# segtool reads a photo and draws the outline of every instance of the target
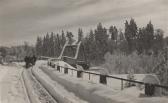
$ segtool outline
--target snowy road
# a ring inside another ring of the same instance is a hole
[[[28,103],[23,87],[23,85],[21,79],[21,73],[22,69],[18,67],[14,66],[4,66],[0,65],[0,103]]]

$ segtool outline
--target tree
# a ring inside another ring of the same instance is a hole
[[[131,18],[129,27],[130,31],[130,35],[132,39],[136,38],[137,32],[137,26],[135,21],[134,20],[133,18],[132,20]]]
[[[54,37],[54,57],[58,57],[59,56],[58,45],[59,39],[57,35],[54,35],[53,39]],[[59,35],[59,34],[58,33],[58,35]]]
[[[89,34],[85,39],[85,45],[84,45],[86,53],[87,53],[87,57],[89,61],[93,61],[96,57],[96,55],[97,55],[95,51],[96,49],[95,37],[95,33],[94,35],[93,30],[92,31],[91,29]]]
[[[121,52],[126,53],[128,52],[128,45],[126,40],[125,39],[124,34],[121,29],[119,29],[118,34],[117,44],[117,48],[120,52],[121,54]]]
[[[35,48],[34,47],[29,45],[29,43],[25,41],[24,43],[25,44],[20,47],[21,48],[20,53],[22,56],[22,57],[25,56],[31,56],[35,54],[35,49],[34,51]]]
[[[83,33],[82,29],[79,28],[78,31],[78,42],[81,41],[82,41],[83,37]]]
[[[7,51],[5,47],[0,47],[0,52],[2,57],[5,58],[7,54]]]
[[[154,28],[152,22],[151,24],[151,20],[147,25],[145,31],[146,29],[146,36],[145,34],[146,40],[146,50],[152,49],[151,48],[153,43],[154,37]]]
[[[103,28],[102,24],[100,22],[97,26],[97,29],[95,31],[95,39],[96,47],[95,51],[97,52],[97,57],[99,58],[98,61],[99,59],[102,60],[104,59],[104,55],[108,50],[108,45],[107,40],[108,42],[108,37],[106,28]]]
[[[37,37],[36,46],[35,45],[36,50],[36,54],[39,56],[43,55],[42,54],[43,47],[41,46],[43,46],[43,42],[41,37]]]
[[[162,29],[156,29],[156,32],[154,34],[153,46],[152,46],[154,54],[157,55],[159,51],[161,51],[163,49],[164,43],[163,37],[164,33]]]
[[[61,43],[60,39],[59,34],[55,35],[57,36],[57,48],[58,56],[60,54],[61,50]]]
[[[115,40],[116,41],[117,40],[118,32],[117,28],[114,26],[110,26],[109,31],[109,32],[111,35],[111,40]]]
[[[73,37],[74,37],[72,33],[73,32],[67,32],[67,36],[66,34],[68,41],[69,39],[69,44],[72,44],[74,41]]]
[[[118,34],[118,39],[119,41],[123,41],[125,39],[124,34],[122,31],[122,29],[119,29]]]
[[[137,46],[136,44],[136,49],[138,53],[139,54],[143,53],[144,49],[144,43],[145,45],[144,39],[144,35],[145,37],[144,32],[144,28],[141,29],[140,27],[139,30],[137,37],[137,44],[136,42]]]
[[[61,40],[61,47],[62,49],[66,41],[66,39],[64,31],[62,29]]]
[[[25,41],[23,47],[24,47],[24,51],[25,55],[30,56],[31,56],[31,53],[28,42]]]
[[[136,42],[137,30],[137,26],[135,21],[133,20],[135,19],[131,19],[129,24],[127,20],[125,23],[125,36],[128,43],[129,49],[130,54],[135,48],[136,46]]]
[[[95,40],[95,33],[94,35],[93,30],[90,30],[89,37],[89,41],[94,42]]]
[[[49,56],[54,56],[55,49],[54,48],[54,44],[55,46],[54,41],[54,33],[52,31],[51,34],[49,38],[49,43],[48,47],[49,45],[48,51],[49,49]]]
[[[47,32],[46,39],[46,43],[45,41],[46,45],[45,43],[46,51],[46,56],[50,56],[50,45],[49,47],[50,43],[50,37],[48,33]]]
[[[127,20],[126,19],[125,26],[125,37],[128,43],[129,51],[133,50],[132,49],[132,45],[131,41],[133,41],[131,39],[129,25]]]
[[[154,31],[153,26],[150,21],[148,25],[147,23],[147,26],[139,29],[139,32],[137,34],[137,42],[136,40],[137,43],[136,48],[139,53],[140,54],[144,52],[146,54],[151,54],[151,51],[154,44]]]
[[[49,49],[48,45],[49,39],[49,34],[47,32],[46,36],[43,37],[43,54],[44,56],[48,56],[48,47]]]

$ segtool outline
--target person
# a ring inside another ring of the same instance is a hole
[[[24,59],[26,68],[28,68],[29,65],[28,60],[29,59],[28,56],[24,56],[26,57]]]
[[[37,56],[33,55],[32,60],[32,65],[35,65],[36,63],[37,58],[35,57]]]
[[[28,56],[28,61],[27,59],[28,65],[29,68],[32,64],[31,60],[32,62],[31,56]]]

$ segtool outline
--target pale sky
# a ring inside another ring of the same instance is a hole
[[[100,21],[105,27],[109,27],[110,25],[114,25],[118,27],[123,29],[125,20],[130,20],[131,17],[134,18],[138,26],[140,27],[144,26],[151,20],[155,28],[160,28],[164,30],[168,37],[168,0],[0,0],[0,46],[3,45],[8,46],[21,44],[25,41],[27,41],[34,45],[37,36],[44,35],[48,32],[59,32],[62,30],[68,30],[72,31],[76,35],[78,28],[82,28],[85,34],[92,28],[94,29]]]

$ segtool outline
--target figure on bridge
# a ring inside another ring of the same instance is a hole
[[[34,54],[32,58],[31,56],[31,59],[32,65],[35,65],[37,58]]]
[[[25,66],[27,69],[29,65],[28,61],[29,62],[28,58],[29,60],[28,56],[25,56],[24,60],[25,62]]]
[[[25,56],[24,60],[25,62],[25,67],[28,68],[31,66],[34,66],[36,62],[37,58],[34,54],[32,57],[28,56]]]

